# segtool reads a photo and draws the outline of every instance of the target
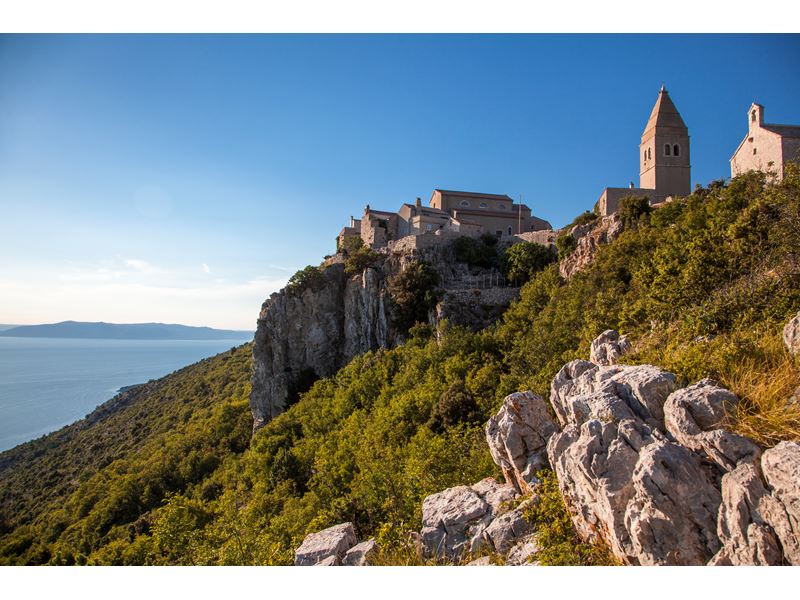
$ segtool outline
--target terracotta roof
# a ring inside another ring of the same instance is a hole
[[[783,137],[800,138],[800,126],[769,124],[764,124],[762,128],[777,134]]]
[[[496,194],[482,193],[459,191],[451,190],[447,190],[436,188],[433,192],[439,192],[443,194],[473,197],[487,198],[507,200],[513,201],[508,195],[502,194]]]
[[[665,88],[662,86],[644,131],[645,133],[655,127],[669,127],[687,129],[685,124]]]

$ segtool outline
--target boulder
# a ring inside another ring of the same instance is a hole
[[[529,391],[510,394],[504,399],[502,407],[498,413],[489,419],[485,428],[486,437],[492,457],[497,465],[502,469],[506,482],[512,485],[518,493],[530,492],[530,484],[535,478],[535,473],[547,466],[546,444],[549,437],[559,429],[551,417],[544,399]]]
[[[701,454],[717,464],[724,471],[730,471],[740,463],[757,461],[761,454],[760,448],[749,439],[725,430],[720,427],[727,413],[731,412],[739,402],[736,395],[709,379],[704,379],[696,383],[671,393],[664,406],[666,428],[678,443]]]
[[[342,562],[345,566],[369,566],[371,559],[377,551],[378,547],[374,537],[357,544],[348,550]]]
[[[505,554],[522,538],[533,532],[533,527],[524,516],[524,511],[531,501],[529,500],[514,509],[504,513],[494,518],[484,531],[483,537],[489,547],[497,553]]]
[[[609,329],[600,334],[596,339],[592,341],[590,348],[590,361],[598,365],[611,365],[616,363],[621,356],[630,350],[631,345],[626,336],[620,336],[617,331]]]
[[[788,351],[796,355],[800,355],[800,312],[798,312],[785,326],[783,330],[783,341]]]
[[[302,544],[295,552],[295,565],[300,566],[323,565],[340,565],[348,550],[357,544],[357,540],[352,522],[346,522],[306,536]]]
[[[743,463],[722,478],[722,502],[719,510],[717,532],[722,545],[721,549],[709,564],[716,565],[769,565],[780,564],[782,557],[781,546],[772,527],[766,521],[763,511],[769,504],[766,500],[769,494],[755,464]]]
[[[529,534],[518,541],[509,551],[506,557],[505,565],[510,566],[537,565],[538,563],[532,561],[539,549],[535,534]]]
[[[576,360],[564,365],[551,384],[550,402],[562,426],[579,425],[592,415],[596,418],[600,416],[595,410],[604,407],[608,417],[612,416],[617,419],[628,418],[631,414],[653,427],[664,430],[663,417],[663,403],[676,386],[676,379],[674,375],[651,365],[628,366],[624,365],[598,366],[586,361]],[[592,409],[591,405],[596,405],[597,409]]]
[[[683,446],[663,440],[657,440],[641,449],[632,479],[635,492],[626,509],[624,526],[630,534],[635,561],[644,565],[705,565],[721,547],[716,533],[717,513],[721,499],[715,480],[708,475],[700,458]]]
[[[487,478],[472,486],[457,486],[429,496],[423,501],[422,512],[423,527],[420,533],[419,538],[423,555],[454,560],[469,552],[476,552],[486,544],[485,530],[496,516],[501,512],[505,503],[517,497],[517,491],[510,485],[499,484],[493,478]]]
[[[765,480],[772,492],[764,507],[765,519],[773,528],[782,546],[786,562],[793,565],[800,565],[800,444],[793,442],[783,442],[765,451],[761,460],[761,466]]]
[[[466,566],[492,566],[491,557],[487,556],[483,556],[473,560],[469,562]]]

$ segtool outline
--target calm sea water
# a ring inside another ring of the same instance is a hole
[[[120,387],[141,383],[157,378],[202,359],[219,353],[250,340],[173,341],[49,339],[0,337],[0,451],[56,430],[85,416],[97,406],[112,397]]]

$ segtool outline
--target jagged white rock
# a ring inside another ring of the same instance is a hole
[[[295,566],[325,565],[340,565],[348,550],[357,544],[357,539],[352,522],[346,522],[306,536],[302,544],[295,552]]]
[[[670,394],[664,406],[665,424],[667,429],[675,438],[678,443],[705,456],[717,464],[725,471],[733,470],[740,462],[756,462],[762,454],[759,446],[747,438],[725,430],[720,427],[727,413],[731,413],[739,402],[737,396],[710,379],[704,379]]]
[[[615,330],[609,329],[600,334],[597,338],[591,342],[590,351],[590,361],[598,365],[608,366],[616,363],[621,356],[630,350],[631,344],[626,336],[622,336]]]
[[[550,436],[558,430],[557,425],[550,416],[545,401],[539,396],[529,391],[507,395],[499,412],[490,418],[485,427],[486,438],[493,460],[502,469],[505,480],[515,488],[518,493],[530,492],[530,484],[535,478],[535,473],[547,466],[546,443]]]
[[[371,560],[378,548],[376,540],[373,537],[357,544],[348,550],[344,557],[342,564],[348,566],[368,566]]]
[[[423,501],[422,512],[423,527],[419,536],[422,551],[424,555],[456,560],[465,553],[478,551],[486,542],[485,531],[494,518],[501,512],[503,504],[517,497],[517,493],[511,485],[500,484],[491,478],[487,478],[472,486],[457,486],[429,496]]]
[[[783,340],[786,347],[792,354],[800,355],[800,312],[798,312],[785,326],[783,330]]]

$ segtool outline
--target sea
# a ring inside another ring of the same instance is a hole
[[[30,338],[0,337],[0,452],[56,430],[84,417],[96,407],[114,396],[120,388],[142,383],[158,378],[203,359],[231,349],[252,339],[210,340],[121,340]]]

